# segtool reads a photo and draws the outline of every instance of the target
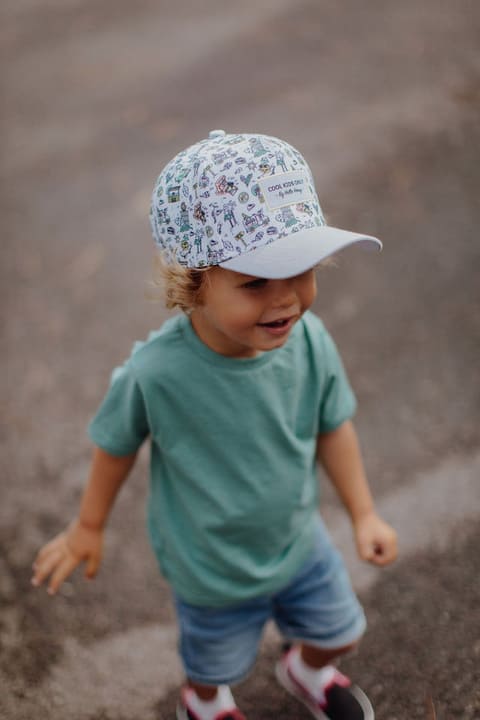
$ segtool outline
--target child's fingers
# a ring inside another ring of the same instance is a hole
[[[372,560],[376,565],[383,566],[389,564],[395,560],[397,556],[397,547],[396,538],[392,537],[384,541],[380,541],[374,545],[374,550]]]
[[[72,555],[64,557],[53,573],[50,579],[47,590],[49,594],[54,595],[64,581],[73,571],[81,560]]]
[[[90,579],[93,579],[97,574],[100,563],[100,559],[101,559],[99,555],[94,555],[89,558],[86,567],[85,572],[85,576]]]
[[[57,536],[43,546],[38,553],[35,559],[34,563],[34,567],[39,564],[41,564],[52,551],[57,551],[59,547],[63,542],[63,534]]]
[[[65,532],[61,533],[43,547],[38,554],[33,565],[33,575],[31,583],[35,586],[40,586],[47,578],[51,578],[47,589],[50,594],[55,594],[63,582],[81,562],[87,561],[86,571],[85,573],[88,578],[93,578],[97,573],[101,559],[102,541],[102,532],[97,533],[81,531],[73,525]]]
[[[35,587],[41,585],[45,579],[49,576],[62,559],[62,553],[60,549],[52,548],[48,554],[44,554],[42,558],[35,561],[34,568],[34,574],[32,579],[32,583]]]
[[[383,566],[387,565],[395,560],[397,556],[397,535],[394,529],[375,514],[372,514],[355,525],[356,541],[360,557],[365,560],[379,566]]]
[[[368,541],[359,541],[358,546],[358,553],[362,560],[367,561],[373,561],[374,555],[374,545]]]
[[[382,537],[379,539],[374,536],[370,538],[361,538],[358,542],[359,555],[364,560],[379,566],[384,566],[394,561],[397,556],[397,545],[395,536],[386,539]]]
[[[383,566],[389,563],[390,559],[383,546],[379,544],[376,544],[373,549],[371,560],[375,565]]]

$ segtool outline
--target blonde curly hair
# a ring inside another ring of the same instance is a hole
[[[188,268],[178,263],[167,263],[161,253],[157,253],[154,257],[153,266],[153,276],[147,292],[149,299],[156,300],[163,299],[167,308],[172,309],[178,308],[188,314],[195,306],[199,304],[201,292],[208,273],[212,268]]]

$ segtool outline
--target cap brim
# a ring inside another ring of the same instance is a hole
[[[357,244],[368,250],[382,250],[382,244],[380,240],[374,237],[327,226],[302,231],[274,240],[267,245],[244,253],[230,260],[220,263],[220,267],[244,274],[271,279],[278,279],[292,277],[310,269],[331,255],[353,244]]]

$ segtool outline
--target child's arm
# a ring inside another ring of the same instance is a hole
[[[321,462],[350,515],[354,530],[357,550],[361,558],[379,565],[386,565],[395,560],[397,553],[397,537],[395,531],[377,515],[365,472],[357,435],[352,422],[346,421],[333,431],[319,435],[317,442],[317,458]]]
[[[121,457],[113,456],[99,448],[95,448],[88,482],[82,499],[78,516],[66,529],[43,547],[38,554],[33,566],[34,572],[32,584],[38,587],[49,577],[48,592],[54,595],[63,582],[81,562],[87,562],[85,574],[87,578],[94,578],[101,560],[103,541],[103,530],[110,510],[121,486],[135,462],[136,454]]]

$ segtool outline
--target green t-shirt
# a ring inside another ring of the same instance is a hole
[[[196,605],[221,606],[277,591],[293,577],[312,548],[318,497],[318,484],[315,456],[317,434],[335,429],[355,412],[355,400],[335,346],[320,320],[308,311],[293,328],[285,346],[250,359],[227,358],[211,350],[197,337],[187,316],[180,315],[170,319],[144,343],[137,343],[127,363],[114,371],[109,391],[88,430],[94,443],[115,456],[135,452],[148,435],[151,440],[151,471],[148,510],[149,535],[162,572],[182,600]]]

